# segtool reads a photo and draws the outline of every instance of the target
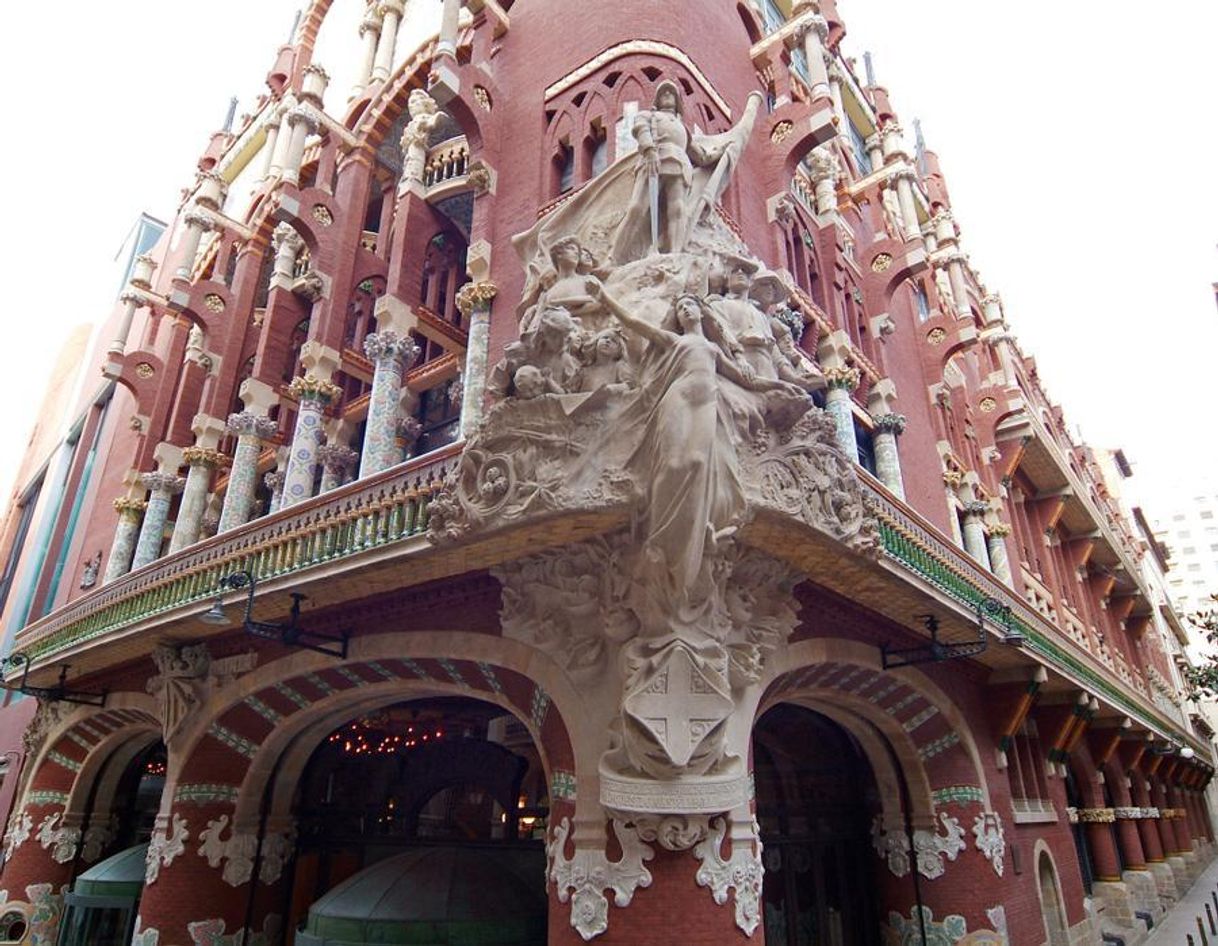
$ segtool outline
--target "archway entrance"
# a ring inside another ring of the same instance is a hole
[[[763,903],[766,946],[878,946],[880,934],[875,862],[869,839],[870,822],[880,807],[879,793],[869,764],[855,739],[828,717],[798,706],[783,704],[766,711],[755,727],[753,737],[753,765],[765,871]]]
[[[405,927],[415,923],[464,931],[510,927],[545,938],[544,842],[549,803],[542,761],[526,727],[499,706],[464,697],[428,699],[395,704],[350,720],[332,731],[314,752],[300,778],[294,809],[299,840],[288,911],[290,930],[302,930],[298,942],[322,941],[324,931],[339,920],[357,922],[368,942],[378,942],[383,922]],[[514,891],[511,901],[476,894],[493,876],[499,878],[496,888]],[[379,891],[375,917],[350,914],[374,890]]]

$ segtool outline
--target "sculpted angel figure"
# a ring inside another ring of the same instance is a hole
[[[589,288],[624,328],[648,343],[640,367],[640,395],[620,421],[623,426],[638,424],[644,433],[627,464],[645,491],[642,556],[639,568],[650,602],[640,602],[640,618],[654,636],[672,632],[671,615],[692,623],[710,595],[713,578],[707,555],[719,542],[734,533],[746,508],[735,443],[741,438],[730,408],[720,391],[723,378],[752,393],[791,388],[785,382],[746,376],[705,331],[714,321],[700,296],[681,294],[659,327],[634,317],[597,282]],[[651,607],[660,598],[667,606]]]

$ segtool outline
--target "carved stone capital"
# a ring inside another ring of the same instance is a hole
[[[372,33],[379,36],[382,26],[382,22],[379,16],[371,10],[362,20],[359,27],[359,34],[362,39],[367,33]]]
[[[120,295],[119,300],[125,304],[133,305],[138,308],[152,305],[150,301],[143,293],[133,290],[127,290]]]
[[[861,379],[861,373],[858,368],[851,366],[835,366],[822,370],[828,388],[838,388],[853,391],[859,386]]]
[[[184,488],[185,480],[175,473],[155,472],[140,474],[141,485],[153,493],[162,492],[168,495],[173,495],[179,492]]]
[[[471,281],[462,286],[457,294],[456,303],[462,314],[468,318],[475,309],[488,309],[498,292],[498,288],[494,283],[487,281],[475,282]]]
[[[422,432],[422,423],[415,417],[412,415],[398,419],[396,426],[396,435],[404,444],[409,445],[414,443],[418,439]]]
[[[885,433],[890,433],[896,436],[903,434],[907,425],[907,419],[904,415],[896,413],[889,413],[878,416],[874,418],[876,430]]]
[[[211,658],[206,644],[180,645],[162,644],[153,649],[152,658],[158,672],[146,685],[147,692],[157,697],[160,707],[164,739],[167,744],[171,742],[191,715],[201,704],[206,695]]]
[[[218,227],[218,223],[215,217],[201,208],[196,207],[184,213],[183,220],[188,227],[194,227],[204,232],[208,232]]]
[[[190,466],[202,466],[213,468],[227,466],[231,461],[230,457],[219,451],[197,446],[193,446],[183,449],[183,459]]]
[[[981,518],[990,510],[989,504],[983,501],[975,500],[964,503],[962,513],[967,517]]]
[[[318,448],[317,455],[325,470],[333,474],[340,474],[344,473],[353,467],[359,459],[359,454],[348,446],[338,443],[328,443]]]
[[[265,416],[248,411],[230,414],[227,420],[227,431],[238,436],[254,436],[264,440],[271,438],[277,433],[278,429],[277,423]]]
[[[374,333],[370,333],[365,337],[363,345],[366,356],[376,364],[384,363],[400,362],[403,370],[408,370],[420,353],[418,346],[410,335],[402,335],[392,330],[385,330]]]
[[[287,119],[289,126],[304,125],[309,133],[316,133],[320,126],[321,120],[314,108],[307,104],[303,103],[292,108],[287,114]]]
[[[990,526],[988,530],[989,534],[997,538],[1004,538],[1012,534],[1012,527],[1008,524],[999,522]]]
[[[125,497],[120,497],[113,500],[113,505],[115,509],[121,517],[128,517],[137,519],[144,512],[147,507],[147,502],[144,500]]]
[[[962,484],[965,476],[960,471],[954,470],[946,470],[943,474],[943,481],[946,486],[954,490],[959,488]]]
[[[822,44],[828,42],[829,30],[828,23],[824,17],[818,14],[806,14],[797,19],[792,35],[802,43],[809,32],[814,32]]]
[[[1114,823],[1116,819],[1114,808],[1079,808],[1077,813],[1079,823],[1102,823],[1107,824]]]
[[[842,172],[840,162],[835,153],[826,146],[819,146],[808,155],[807,160],[811,179],[814,184],[829,180],[835,183]]]
[[[299,253],[304,247],[304,242],[298,231],[288,223],[282,222],[275,227],[272,238],[272,244],[277,254],[287,249],[294,255]]]
[[[286,481],[286,472],[282,471],[272,471],[264,474],[263,481],[267,488],[273,493],[277,493],[281,491]]]
[[[340,396],[342,391],[338,385],[327,379],[322,379],[312,375],[295,377],[288,388],[293,397],[302,402],[309,401],[327,405]]]

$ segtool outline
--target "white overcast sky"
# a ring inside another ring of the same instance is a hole
[[[919,116],[929,145],[941,158],[967,248],[990,288],[1001,291],[1014,333],[1038,360],[1050,394],[1066,406],[1068,420],[1096,445],[1122,446],[1133,461],[1150,515],[1180,495],[1173,482],[1212,483],[1218,450],[1211,400],[1218,321],[1211,283],[1218,279],[1218,123],[1216,119],[1218,4],[1169,0],[1155,5],[1081,0],[1035,6],[967,0],[839,0],[851,56],[872,50],[877,73],[908,129]],[[0,487],[5,491],[23,450],[33,410],[56,352],[74,325],[103,317],[117,292],[115,254],[140,211],[169,220],[210,133],[219,127],[232,94],[247,108],[290,29],[299,0],[115,0],[69,0],[49,13],[26,3],[7,9],[0,44],[6,222],[0,265],[6,316],[0,320],[0,350],[6,354],[0,396],[9,417],[0,445]]]

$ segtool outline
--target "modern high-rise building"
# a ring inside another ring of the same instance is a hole
[[[158,946],[372,943],[619,944],[1137,943],[1191,885],[1214,852],[1206,790],[1215,768],[1208,737],[1183,705],[1171,652],[1179,623],[1154,580],[1157,549],[1108,489],[1101,457],[1075,439],[1012,335],[1000,297],[976,277],[936,154],[910,142],[891,98],[841,51],[846,26],[835,3],[516,0],[314,2],[275,55],[257,106],[212,138],[174,220],[148,253],[137,253],[119,303],[80,360],[84,378],[62,402],[74,432],[20,489],[5,535],[6,684],[26,697],[1,715],[38,710],[5,757],[11,805],[0,873],[0,942]]]

